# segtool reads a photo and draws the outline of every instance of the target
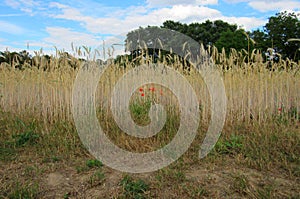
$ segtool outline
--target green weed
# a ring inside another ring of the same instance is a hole
[[[27,199],[38,198],[38,186],[37,184],[33,185],[29,184],[20,184],[18,181],[17,183],[13,188],[12,186],[12,191],[8,196],[9,199]]]
[[[235,154],[241,152],[241,150],[243,147],[243,137],[238,135],[232,134],[228,140],[224,140],[220,139],[217,143],[215,147],[216,152],[220,154]]]
[[[17,153],[15,149],[10,147],[4,147],[0,146],[0,161],[11,161],[15,159],[17,155]]]
[[[36,133],[36,125],[34,121],[27,125],[22,121],[19,119],[16,120],[16,126],[23,132],[15,134],[11,137],[14,139],[15,146],[18,147],[22,147],[26,145],[32,145],[36,144],[40,136]]]
[[[92,186],[96,186],[102,183],[105,178],[105,176],[102,170],[99,169],[93,173],[91,177],[90,175],[89,182],[89,184]]]
[[[103,163],[100,161],[96,159],[91,159],[86,161],[86,166],[90,168],[99,168],[103,166]]]
[[[247,189],[249,185],[249,184],[248,180],[246,176],[242,174],[236,174],[232,176],[233,180],[233,182],[232,187],[233,191],[237,192],[241,194],[245,194]]]
[[[140,179],[136,180],[133,180],[130,176],[126,175],[121,181],[120,183],[123,187],[125,192],[124,194],[126,198],[142,199],[145,198],[145,192],[149,189],[149,185],[144,182],[144,181]]]
[[[57,156],[54,155],[54,156],[45,157],[43,160],[43,163],[53,163],[61,161],[63,159],[61,157]]]
[[[266,185],[264,184],[260,186],[262,187],[257,190],[257,191],[259,198],[267,199],[272,198],[272,194],[274,190],[275,189],[273,185]]]
[[[150,119],[148,115],[150,108],[152,103],[151,100],[148,100],[144,102],[136,102],[130,103],[129,108],[131,112],[133,120],[139,124],[146,124],[150,122]]]
[[[101,168],[103,165],[104,164],[100,161],[96,159],[90,159],[86,161],[85,164],[85,165],[80,166],[76,166],[77,173],[79,173],[87,171],[93,168]]]

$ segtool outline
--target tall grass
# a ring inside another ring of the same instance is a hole
[[[228,57],[224,51],[218,52],[216,48],[212,48],[208,51],[222,73],[228,100],[227,113],[227,122],[230,123],[237,121],[257,122],[261,125],[268,120],[272,120],[276,117],[288,120],[299,120],[300,102],[300,64],[287,60],[280,60],[277,64],[270,61],[264,61],[260,52],[255,50],[251,53],[249,62],[246,60],[248,56],[248,52],[244,51],[238,52],[233,49]],[[0,72],[0,107],[5,111],[20,115],[25,114],[29,114],[39,119],[43,120],[45,124],[50,124],[60,120],[72,121],[71,109],[72,89],[79,67],[74,69],[70,64],[70,60],[61,56],[57,57],[52,56],[49,62],[34,62],[39,64],[34,65],[23,70],[18,70],[6,67],[3,63]],[[97,105],[99,109],[109,108],[111,92],[115,84],[121,76],[134,67],[133,63],[123,59],[122,67],[119,63],[111,63],[100,80],[97,89]],[[175,57],[171,67],[177,68],[192,85],[198,96],[201,108],[201,121],[207,123],[210,118],[210,109],[209,94],[205,84],[201,76],[193,70],[187,73],[183,70],[182,63]],[[156,92],[156,98],[164,99],[167,103],[176,102],[175,96],[171,95],[160,95]],[[136,99],[143,99],[154,96],[152,95],[141,97],[136,90]],[[168,65],[166,58],[161,62]],[[79,66],[81,62],[77,59],[77,65]],[[166,88],[160,87],[157,91]],[[145,60],[141,59],[141,62],[147,62]],[[176,80],[172,80],[176,85]]]

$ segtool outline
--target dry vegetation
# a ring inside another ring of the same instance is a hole
[[[71,112],[72,89],[79,68],[74,69],[70,65],[81,65],[80,60],[52,57],[46,63],[41,55],[37,63],[39,67],[27,65],[23,71],[3,64],[0,68],[0,128],[1,132],[0,143],[0,198],[143,198],[300,198],[300,133],[299,129],[300,119],[300,64],[289,60],[281,60],[277,63],[263,60],[261,53],[256,50],[249,54],[245,51],[239,52],[232,50],[229,57],[213,48],[208,50],[223,76],[228,101],[226,122],[221,136],[213,151],[204,159],[198,160],[198,150],[210,120],[210,104],[207,89],[200,75],[194,71],[183,71],[180,62],[175,62],[172,66],[185,76],[196,91],[201,105],[201,121],[197,137],[188,151],[177,161],[168,167],[153,173],[136,175],[120,173],[104,166],[92,158],[79,140],[74,124]],[[147,113],[152,101],[158,101],[167,107],[168,117],[166,125],[158,135],[148,139],[137,139],[122,133],[115,123],[109,110],[109,97],[116,82],[124,73],[134,67],[133,63],[123,60],[127,68],[112,62],[100,80],[96,94],[98,119],[107,135],[119,146],[132,151],[146,152],[162,146],[170,141],[178,129],[178,104],[175,97],[169,89],[155,84],[143,85],[144,97],[139,90],[135,92],[131,102],[132,117],[138,123],[143,124],[148,122]],[[148,90],[155,86],[155,92]]]

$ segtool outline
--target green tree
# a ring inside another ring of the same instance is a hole
[[[177,31],[186,35],[190,37],[199,43],[201,43],[206,47],[209,45],[214,45],[216,42],[220,37],[222,33],[228,31],[228,30],[233,31],[237,30],[237,26],[235,25],[230,24],[221,20],[212,21],[208,20],[203,23],[192,23],[188,25],[187,24],[183,24],[179,22],[176,22],[168,20],[169,21],[164,22],[162,28],[165,28]]]
[[[294,38],[300,38],[300,27],[299,14],[298,16],[294,13],[289,13],[285,11],[285,12],[278,13],[274,16],[270,17],[268,22],[265,26],[265,31],[268,36],[268,38],[269,46],[275,49],[276,52],[281,54],[283,58],[289,58],[295,60],[299,60],[300,56],[297,52],[300,47],[300,43],[298,42],[288,42],[289,39]]]
[[[249,51],[251,51],[253,49],[253,45],[252,44],[247,37],[247,33],[242,29],[239,29],[235,31],[228,30],[225,32],[221,33],[220,37],[216,43],[215,45],[218,49],[220,51],[224,48],[227,54],[230,53],[230,49],[233,48],[238,51],[244,49],[248,51],[248,47],[250,47]],[[247,46],[250,45],[252,46]]]
[[[0,63],[5,62],[6,63],[10,63],[11,61],[11,56],[9,51],[3,51],[5,52],[0,52]]]
[[[193,44],[192,39],[185,35],[186,34],[181,34],[177,31],[170,31],[169,29],[156,27],[157,26],[149,26],[145,28],[140,27],[139,29],[129,32],[125,41],[126,45],[125,51],[130,52],[132,56],[136,56],[140,55],[143,51],[147,51],[150,55],[159,54],[158,49],[160,49],[161,53],[174,52],[178,54],[183,57],[187,54],[187,50],[194,52],[199,51],[199,47],[190,45]],[[183,50],[183,43],[187,43],[187,44]]]
[[[171,29],[169,30],[174,30],[180,32],[184,34],[187,32],[188,26],[187,24],[183,24],[179,22],[175,22],[171,20],[166,20],[168,21],[165,21],[161,27],[164,28]]]
[[[21,69],[22,67],[23,62],[24,64],[23,54],[21,51],[20,53],[13,51],[15,52],[11,52],[7,50],[3,52],[0,52],[0,63],[3,62],[7,63],[8,64],[12,67]]]
[[[255,30],[250,33],[250,37],[255,41],[255,48],[261,51],[262,52],[266,52],[268,48],[270,48],[273,46],[269,46],[270,42],[268,36],[265,32],[258,29],[256,30]]]

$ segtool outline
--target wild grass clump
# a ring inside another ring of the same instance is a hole
[[[124,190],[124,195],[126,198],[141,199],[146,198],[146,191],[148,191],[149,187],[149,185],[141,179],[134,180],[133,178],[127,175],[125,176],[124,176],[120,183],[121,184]]]

